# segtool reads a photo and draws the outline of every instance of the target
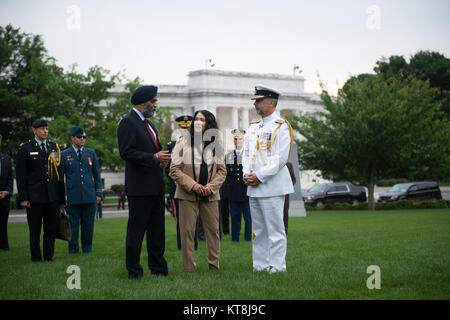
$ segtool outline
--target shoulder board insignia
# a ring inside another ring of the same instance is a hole
[[[20,147],[24,145],[24,143],[22,143],[19,145]]]
[[[258,121],[251,122],[251,124],[256,124],[260,122],[260,120],[256,120]]]
[[[282,124],[286,122],[284,119],[279,118],[275,120],[275,123]]]

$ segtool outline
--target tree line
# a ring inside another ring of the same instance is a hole
[[[405,178],[409,180],[421,180],[428,179],[450,181],[450,60],[438,52],[420,51],[407,61],[401,56],[393,56],[377,61],[373,74],[361,74],[350,78],[338,92],[337,97],[332,97],[324,87],[320,96],[325,110],[316,114],[290,115],[293,128],[303,137],[296,140],[298,147],[298,155],[301,168],[320,170],[325,178],[340,181],[344,180],[362,184],[368,188],[369,209],[374,209],[374,187],[378,181],[391,178]]]
[[[96,150],[101,166],[107,170],[116,171],[123,168],[123,162],[118,153],[117,136],[117,125],[121,118],[128,113],[131,107],[129,99],[131,94],[142,82],[140,78],[126,79],[122,73],[112,74],[107,70],[99,66],[93,66],[84,74],[77,71],[77,64],[73,65],[66,71],[56,63],[55,59],[48,54],[41,36],[22,32],[11,25],[0,28],[0,132],[3,137],[1,150],[14,158],[20,143],[32,139],[31,124],[37,118],[49,118],[49,139],[58,143],[62,149],[71,145],[69,134],[70,128],[75,125],[83,126],[88,136],[86,146]],[[170,137],[170,129],[164,121],[170,112],[168,108],[158,108],[154,121],[163,143]],[[112,97],[112,90],[117,84],[126,82],[124,90]]]

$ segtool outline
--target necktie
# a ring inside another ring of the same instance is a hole
[[[81,162],[82,156],[81,149],[78,149],[78,158]]]
[[[42,142],[40,146],[42,151],[46,152],[45,146],[46,145]]]
[[[154,142],[156,148],[159,152],[159,146],[156,140],[155,136],[150,128],[150,127],[149,123],[147,119],[144,120],[144,121],[146,125],[146,127],[151,137],[153,142]]]

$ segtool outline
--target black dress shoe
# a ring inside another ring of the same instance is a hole
[[[141,273],[137,274],[129,273],[128,276],[129,279],[141,279],[143,278],[143,274],[139,274]]]
[[[219,270],[220,269],[215,266],[211,264],[209,264],[209,270],[216,271],[217,271]]]

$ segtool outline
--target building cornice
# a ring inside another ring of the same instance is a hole
[[[193,76],[206,75],[213,75],[233,77],[257,78],[263,78],[279,80],[291,80],[304,81],[304,77],[300,76],[293,76],[271,73],[254,73],[238,71],[229,71],[210,69],[201,69],[199,70],[192,71],[188,73],[189,77]]]

